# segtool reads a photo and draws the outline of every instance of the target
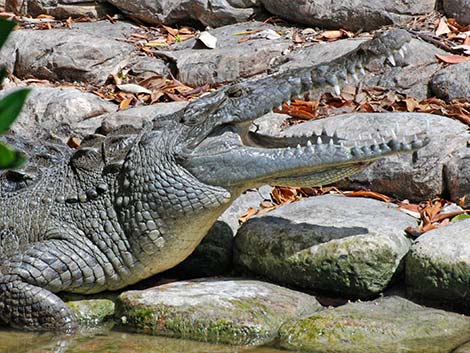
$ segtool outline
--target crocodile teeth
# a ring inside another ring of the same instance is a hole
[[[330,139],[328,143],[329,146],[333,146],[334,144],[334,143],[333,139]]]
[[[281,104],[276,108],[281,111],[282,111],[283,107],[283,105]]]
[[[405,50],[404,52],[403,48],[400,48],[398,51],[399,55],[403,58],[405,58]]]
[[[316,143],[318,145],[322,145],[323,142],[322,141],[321,137],[318,137]]]
[[[307,143],[307,147],[312,147],[312,144],[310,140],[308,140]]]
[[[395,67],[396,66],[396,62],[394,57],[393,54],[390,54],[387,58],[391,65]]]
[[[355,81],[358,81],[359,79],[356,73],[354,73],[356,72],[352,73],[352,76]]]
[[[335,92],[337,96],[341,95],[341,90],[339,85],[337,84],[335,85],[334,86],[334,92]]]

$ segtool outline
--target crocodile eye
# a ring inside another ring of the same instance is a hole
[[[244,93],[243,89],[239,86],[234,85],[234,86],[229,87],[226,93],[228,97],[241,97]]]

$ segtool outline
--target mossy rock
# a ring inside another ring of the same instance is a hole
[[[424,307],[399,297],[389,297],[370,302],[363,302],[351,303],[344,306],[323,311],[307,318],[296,321],[292,321],[283,325],[280,330],[281,347],[288,349],[319,353],[347,352],[352,353],[393,353],[397,352],[418,353],[447,353],[469,340],[470,334],[470,318],[465,316],[440,310]]]
[[[279,327],[287,320],[304,316],[323,309],[314,297],[264,282],[233,279],[224,280],[204,280],[176,282],[141,291],[129,291],[120,295],[117,302],[117,315],[125,328],[157,335],[191,339],[209,342],[235,344],[264,344],[271,341],[277,337]]]
[[[80,300],[68,301],[67,304],[71,310],[74,317],[77,322],[82,325],[89,326],[94,326],[104,324],[105,322],[113,320],[115,310],[115,306],[114,302],[108,299],[90,299],[88,300]]]

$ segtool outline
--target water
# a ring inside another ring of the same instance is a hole
[[[2,329],[0,333],[0,353],[287,353],[285,351],[264,347],[237,347],[224,345],[210,344],[199,342],[137,334],[119,332],[102,329],[98,330],[85,330],[71,337],[54,335],[49,333],[28,333]]]

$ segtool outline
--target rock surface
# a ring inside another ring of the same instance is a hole
[[[352,176],[338,183],[339,186],[348,189],[358,189],[367,188],[403,199],[419,200],[430,199],[452,190],[452,184],[447,182],[444,172],[446,164],[452,160],[453,154],[460,150],[465,150],[469,136],[465,125],[455,120],[445,117],[435,115],[414,113],[353,113],[305,123],[286,130],[286,134],[291,135],[307,134],[313,131],[319,132],[324,128],[330,132],[337,130],[339,136],[351,141],[355,140],[365,131],[376,131],[382,134],[389,134],[392,129],[399,128],[398,134],[410,135],[427,130],[431,142],[417,153],[417,159],[410,154],[390,157],[378,161],[362,172]]]
[[[115,306],[113,301],[106,299],[90,299],[88,300],[80,300],[68,301],[67,304],[71,310],[73,315],[75,319],[80,325],[91,326],[101,325],[112,318],[114,316]]]
[[[177,282],[141,291],[131,291],[121,294],[117,302],[118,314],[125,328],[137,330],[157,335],[186,338],[202,341],[235,344],[260,344],[270,342],[277,336],[279,327],[287,320],[313,314],[322,309],[321,305],[311,296],[267,283],[249,280],[227,279],[223,280],[205,280],[186,282]]]
[[[75,127],[81,123],[110,112],[116,111],[117,107],[115,104],[104,100],[93,94],[70,88],[65,89],[61,89],[49,87],[34,87],[28,97],[25,105],[17,121],[11,126],[11,131],[20,136],[35,139],[42,135],[52,134],[60,138],[65,141],[70,137],[71,133],[79,130]],[[95,130],[90,129],[87,133],[91,133]],[[3,93],[7,94],[12,90],[8,90]]]
[[[103,0],[94,1],[84,0],[29,0],[5,0],[5,6],[7,11],[11,11],[20,14],[29,15],[35,17],[44,14],[51,15],[58,19],[66,19],[70,17],[88,17],[95,18],[103,16],[111,10],[109,8]]]
[[[414,353],[449,353],[458,346],[467,341],[470,333],[470,318],[465,316],[420,306],[400,297],[389,297],[366,303],[357,302],[345,305],[341,307],[326,310],[304,319],[288,323],[282,326],[280,331],[282,347],[293,350],[299,350],[320,353],[340,352],[357,353],[409,352]]]
[[[450,101],[454,99],[470,99],[470,61],[469,61],[458,64],[449,66],[437,72],[433,77],[430,84],[433,92],[436,96],[445,100]]]
[[[340,196],[328,195],[308,199],[286,205],[266,215],[251,218],[240,228],[235,241],[235,261],[241,268],[266,277],[276,282],[316,290],[320,290],[353,297],[366,297],[382,292],[402,270],[402,260],[407,253],[411,243],[404,235],[404,228],[417,224],[414,219],[398,211],[391,205],[368,199],[349,198]]]
[[[275,60],[281,56],[291,46],[292,42],[290,31],[284,27],[268,25],[258,22],[246,22],[211,30],[210,33],[218,39],[218,45],[216,49],[203,48],[197,40],[193,39],[172,47],[173,51],[162,51],[158,54],[175,63],[178,79],[191,87],[236,80],[243,77],[247,77],[264,72],[272,67]],[[240,43],[241,38],[249,39]],[[281,32],[282,36],[276,33]],[[250,35],[244,33],[254,33]],[[272,37],[274,32],[276,36]]]
[[[234,23],[246,21],[256,13],[258,0],[215,0],[210,1],[204,0],[184,0],[176,1],[160,0],[156,1],[144,0],[137,0],[132,2],[120,0],[108,0],[108,2],[115,6],[123,12],[150,24],[168,24],[168,25],[192,22],[198,22],[205,26],[217,27]]]
[[[94,28],[96,32],[99,27],[99,32],[92,34],[83,30],[73,29],[54,29],[45,31],[29,30],[14,31],[0,53],[0,62],[5,63],[8,72],[12,73],[21,78],[29,78],[32,74],[36,78],[58,81],[65,80],[72,82],[76,81],[99,85],[104,83],[112,72],[117,71],[123,64],[123,60],[133,52],[134,46],[128,43],[108,38],[103,28],[99,26]],[[116,32],[113,36],[118,37],[120,25],[127,29],[126,24],[122,23],[115,27]],[[94,26],[87,25],[88,30]]]
[[[461,25],[466,25],[470,24],[470,0],[443,0],[443,6],[445,14],[449,17],[455,18]]]
[[[429,231],[418,238],[407,257],[406,266],[406,282],[410,292],[415,297],[428,300],[437,299],[444,303],[447,302],[453,306],[470,308],[470,296],[468,292],[470,281],[470,220],[463,220],[442,228]]]
[[[425,0],[409,2],[404,0],[384,1],[355,1],[351,0],[338,2],[322,0],[317,1],[303,0],[260,0],[268,11],[283,18],[306,25],[330,28],[342,28],[353,31],[365,30],[366,31],[376,29],[382,26],[387,25],[402,23],[408,20],[413,16],[428,13],[434,11],[434,1]]]

